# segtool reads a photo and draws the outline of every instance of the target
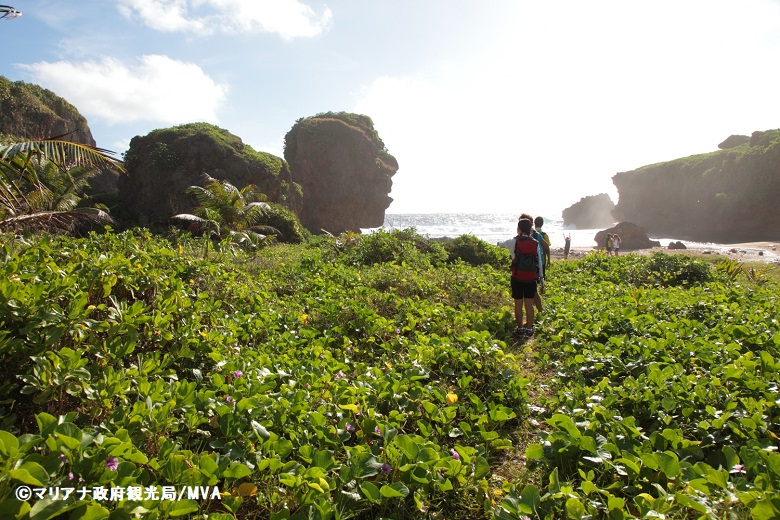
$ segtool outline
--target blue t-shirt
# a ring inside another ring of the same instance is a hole
[[[538,249],[540,261],[540,278],[542,275],[546,257],[545,256],[544,249],[542,245],[542,241],[544,241],[544,236],[533,228],[531,235],[538,243]]]

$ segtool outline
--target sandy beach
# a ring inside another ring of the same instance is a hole
[[[689,244],[686,249],[670,249],[666,247],[658,247],[634,250],[621,250],[619,254],[650,254],[657,251],[662,251],[672,254],[677,253],[699,255],[711,255],[729,258],[742,262],[770,263],[771,264],[780,265],[780,242],[772,241],[752,242],[732,244]],[[568,258],[580,258],[598,249],[594,247],[572,247]],[[563,260],[563,247],[552,247],[551,252],[553,260]]]

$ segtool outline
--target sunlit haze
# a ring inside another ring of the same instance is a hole
[[[400,167],[394,178],[389,213],[471,212],[527,212],[553,217],[584,196],[607,192],[617,202],[612,175],[648,164],[714,151],[727,136],[780,127],[780,0],[533,1],[517,0],[466,1],[438,0],[333,1],[273,0],[126,0],[36,1],[12,0],[23,17],[0,21],[0,44],[6,52],[0,70],[7,79],[38,84],[65,98],[87,118],[98,146],[124,153],[131,138],[157,129],[195,121],[211,122],[231,132],[256,149],[283,156],[283,137],[297,119],[330,110],[367,114]]]

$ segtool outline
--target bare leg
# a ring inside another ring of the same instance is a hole
[[[524,299],[524,304],[527,317],[527,321],[526,328],[532,328],[534,323],[534,304],[535,298],[533,299]],[[538,292],[537,295],[538,297]]]
[[[514,306],[516,322],[518,327],[524,327],[523,318],[523,305],[524,299],[514,299]]]
[[[537,292],[532,300],[530,300],[536,308],[537,312],[541,312],[542,310],[542,302],[540,294]]]

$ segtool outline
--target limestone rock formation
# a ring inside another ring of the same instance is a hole
[[[621,222],[612,227],[598,232],[594,238],[598,247],[602,248],[606,246],[606,237],[607,233],[616,234],[621,238],[620,250],[631,250],[652,248],[661,246],[660,242],[649,239],[645,230],[641,227],[630,222]]]
[[[336,234],[349,230],[357,231],[361,228],[380,227],[384,222],[385,211],[393,200],[389,196],[392,185],[392,177],[399,168],[395,158],[387,152],[384,144],[374,129],[372,120],[368,116],[340,112],[323,114],[298,120],[285,137],[285,158],[290,166],[293,180],[301,185],[303,192],[302,208],[299,214],[302,224],[313,233],[324,231]]]
[[[142,225],[152,226],[168,223],[168,219],[175,214],[193,212],[193,201],[185,191],[190,185],[203,185],[203,172],[216,179],[228,181],[239,189],[252,184],[272,202],[281,204],[295,211],[300,201],[300,187],[293,183],[287,163],[279,157],[252,149],[239,138],[225,130],[206,123],[193,123],[154,131],[145,136],[135,136],[124,158],[128,175],[119,179],[119,196],[123,219]]]
[[[617,220],[634,222],[653,234],[688,240],[730,243],[780,239],[780,213],[777,209],[777,202],[780,198],[780,129],[752,133],[749,141],[735,147],[648,166],[614,175],[612,180],[619,192],[619,201],[615,209]]]
[[[731,149],[746,143],[750,142],[750,137],[742,135],[732,135],[718,145],[718,149]]]
[[[587,229],[598,228],[612,225],[615,219],[612,214],[615,206],[608,194],[603,193],[593,196],[588,196],[581,198],[578,202],[563,210],[562,215],[565,227],[569,227],[573,226],[579,229]]]
[[[0,75],[0,133],[33,140],[44,139],[69,134],[61,138],[68,141],[92,146],[96,145],[86,120],[75,107],[54,93],[37,85],[19,81],[13,82]]]

